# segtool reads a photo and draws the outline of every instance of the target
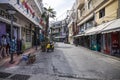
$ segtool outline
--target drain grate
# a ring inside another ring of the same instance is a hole
[[[10,73],[0,72],[0,78],[6,78],[10,76],[12,74]]]
[[[16,74],[15,75],[10,78],[10,79],[15,80],[28,80],[30,77],[30,75],[26,75]]]

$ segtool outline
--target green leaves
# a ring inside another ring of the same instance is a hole
[[[45,20],[49,17],[53,18],[56,17],[56,13],[53,8],[49,7],[49,8],[44,7],[44,11],[45,10],[43,14],[40,16],[43,18],[45,18]]]
[[[45,32],[46,36],[48,34],[49,22],[49,18],[53,18],[56,17],[56,13],[53,8],[49,7],[49,8],[44,7],[44,11],[42,15],[41,16],[46,22]]]

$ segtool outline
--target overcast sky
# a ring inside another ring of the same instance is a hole
[[[55,8],[53,9],[57,12],[56,16],[57,20],[60,20],[65,18],[67,10],[70,10],[71,9],[73,4],[75,1],[76,0],[43,0],[43,3],[45,7],[51,6],[49,7]]]

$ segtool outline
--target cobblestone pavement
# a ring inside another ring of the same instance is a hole
[[[23,80],[60,80],[120,80],[120,61],[117,59],[112,58],[108,56],[104,56],[103,54],[93,51],[87,49],[82,47],[76,47],[73,45],[66,44],[62,43],[57,43],[55,46],[55,51],[53,52],[43,52],[39,51],[34,53],[36,56],[36,61],[32,64],[27,65],[25,61],[21,61],[18,65],[6,67],[2,67],[0,68],[0,72],[4,72],[12,74],[4,79],[6,80],[15,80],[14,77],[16,74],[20,74],[16,77],[20,76],[22,77],[22,74],[25,79],[22,79]],[[16,79],[18,80],[21,80],[21,77],[20,79]],[[1,78],[0,80],[2,80]]]

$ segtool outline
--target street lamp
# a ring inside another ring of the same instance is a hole
[[[11,40],[12,40],[14,32],[13,31],[13,16],[16,12],[17,11],[13,9],[9,9],[6,11],[10,14],[11,18],[11,37],[10,35]],[[9,63],[13,64],[14,63],[13,58],[13,53],[9,54],[11,55],[11,58]]]
[[[16,12],[16,10],[12,9],[7,9],[7,11],[11,17],[11,38],[10,36],[11,40],[13,36],[13,16]]]
[[[38,47],[38,42],[39,30],[39,25],[36,25],[35,30],[35,32],[36,36],[35,34],[36,39],[36,43],[35,41],[36,47],[36,51]]]

